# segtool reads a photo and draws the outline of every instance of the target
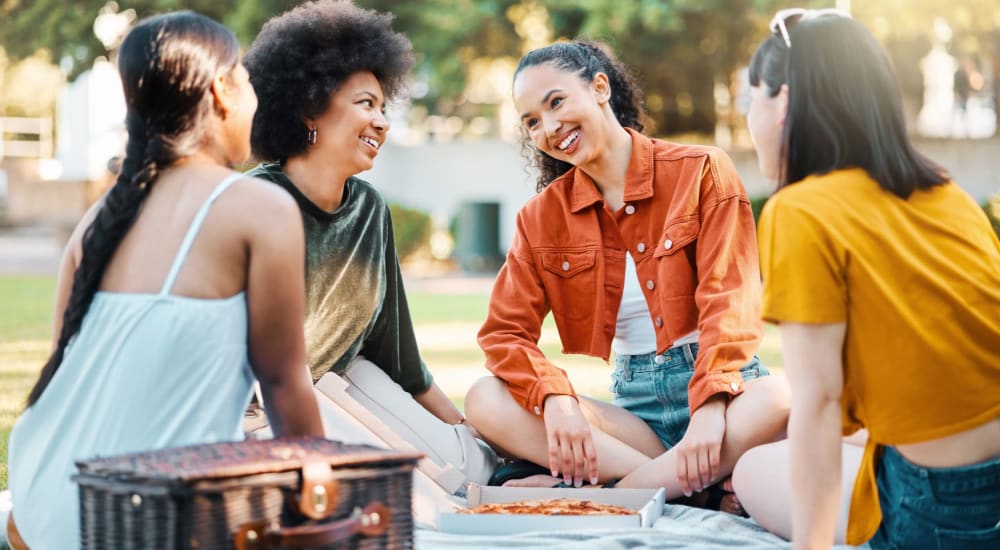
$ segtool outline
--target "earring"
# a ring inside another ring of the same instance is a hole
[[[315,145],[317,142],[317,129],[314,127],[308,130],[307,135],[307,142],[311,145]]]

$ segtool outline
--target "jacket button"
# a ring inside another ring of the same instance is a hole
[[[665,357],[661,354],[657,354],[654,358],[654,363],[657,364],[661,364],[665,362]]]
[[[730,386],[731,390],[734,392],[740,391],[739,390],[740,386],[739,385],[737,382],[732,382]]]
[[[647,280],[646,284],[646,288],[649,290],[653,290],[655,288],[655,284],[653,280]]]
[[[568,261],[564,261],[561,266],[563,271],[569,271],[570,267],[570,263]]]
[[[672,240],[668,239],[664,241],[664,248],[668,250],[672,248],[673,244]]]
[[[644,243],[640,242],[637,246],[637,250],[640,254],[641,253],[645,252],[646,248],[646,246]]]
[[[662,327],[663,323],[662,319],[661,317],[657,317],[655,320],[655,325],[657,328]]]
[[[541,411],[539,407],[537,406],[535,406],[533,410],[536,415],[541,415]]]
[[[626,214],[630,215],[635,213],[635,209],[634,205],[628,204],[630,205],[626,205],[625,210]]]

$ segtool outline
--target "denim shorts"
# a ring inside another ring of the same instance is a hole
[[[910,462],[891,447],[886,447],[877,470],[877,481],[882,514],[882,525],[868,544],[874,550],[971,550],[1000,549],[1000,459],[969,466],[950,468],[924,468]]]
[[[690,418],[688,395],[688,387],[694,372],[694,364],[698,349],[696,342],[672,348],[661,354],[652,353],[633,355],[616,355],[610,390],[613,397],[612,403],[627,410],[645,421],[654,431],[667,449],[679,443],[687,429]],[[740,371],[745,381],[767,376],[769,372],[756,356]]]

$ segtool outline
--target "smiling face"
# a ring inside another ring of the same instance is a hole
[[[348,77],[332,95],[327,110],[313,121],[307,122],[307,126],[317,128],[316,144],[310,147],[310,155],[319,154],[354,174],[371,169],[375,158],[385,139],[389,124],[384,114],[385,101],[381,85],[371,72],[359,71]]]
[[[750,93],[750,104],[747,114],[747,124],[758,158],[759,167],[763,175],[770,180],[777,180],[781,177],[782,151],[782,145],[785,114],[787,106],[787,86],[782,86],[777,95],[771,96],[768,86],[762,82],[757,86],[751,86]]]
[[[525,68],[516,76],[513,87],[514,104],[521,117],[521,125],[536,148],[555,159],[579,166],[595,163],[608,148],[608,132],[605,113],[601,110],[606,107],[611,94],[607,79],[603,73],[598,73],[592,82],[585,82],[578,74],[561,69],[549,62]]]

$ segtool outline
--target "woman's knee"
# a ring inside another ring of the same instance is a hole
[[[466,395],[464,405],[465,413],[471,423],[479,429],[486,427],[498,416],[498,412],[503,408],[510,405],[513,401],[505,382],[494,376],[485,376],[473,383]]]
[[[734,490],[739,497],[743,491],[745,493],[754,478],[753,472],[757,470],[763,465],[763,461],[762,454],[760,450],[763,446],[760,446],[749,449],[740,456],[735,465],[732,474],[732,482]]]
[[[790,482],[788,475],[789,464],[787,440],[755,447],[749,450],[740,457],[732,474],[733,489],[742,506],[757,523],[769,531],[783,537],[790,537],[791,531],[789,508],[791,495]]]
[[[786,377],[780,373],[766,376],[746,384],[744,393],[752,396],[755,407],[767,413],[781,418],[783,422],[787,420],[791,405],[790,388]]]
[[[733,490],[741,500],[751,501],[751,507],[761,488],[762,481],[771,479],[777,471],[780,474],[787,472],[787,452],[787,445],[784,441],[755,446],[743,453],[737,461],[732,473]],[[769,480],[762,485],[771,485]]]

